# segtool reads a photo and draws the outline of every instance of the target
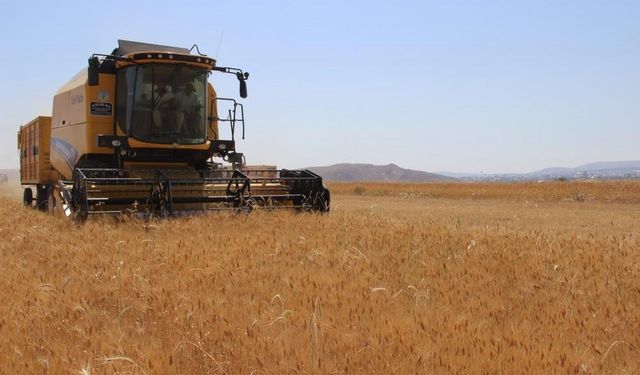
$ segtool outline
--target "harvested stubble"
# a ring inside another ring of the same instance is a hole
[[[0,294],[5,302],[0,308],[0,372],[13,373],[237,373],[516,373],[637,373],[640,369],[640,312],[640,242],[637,231],[522,230],[520,226],[466,225],[459,220],[430,214],[428,206],[399,213],[386,209],[385,198],[371,198],[376,208],[351,206],[351,196],[334,195],[335,211],[328,215],[281,213],[225,214],[152,223],[96,221],[78,227],[23,208],[13,200],[0,197]],[[441,201],[440,205],[456,207],[457,201]]]

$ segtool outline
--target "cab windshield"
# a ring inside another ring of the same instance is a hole
[[[207,70],[180,64],[148,64],[127,67],[119,70],[117,74],[117,120],[120,127],[126,134],[139,140],[154,143],[177,144],[200,144],[206,142],[206,94]]]

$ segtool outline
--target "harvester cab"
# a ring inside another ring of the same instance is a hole
[[[241,131],[241,139],[245,134],[244,108],[237,100],[218,96],[208,78],[211,74],[224,73],[235,75],[239,82],[240,97],[246,98],[248,73],[236,68],[217,66],[214,59],[188,49],[120,40],[118,47],[110,54],[94,54],[89,58],[88,66],[62,87],[54,97],[52,117],[39,117],[20,129],[18,142],[21,153],[21,181],[23,185],[35,186],[37,207],[82,221],[92,214],[116,214],[127,212],[145,216],[170,216],[185,213],[224,209],[293,208],[325,212],[329,210],[330,195],[319,176],[308,170],[279,170],[274,167],[247,166],[244,155],[236,150],[236,132]],[[26,187],[24,203],[33,206],[34,195],[31,187]],[[219,129],[228,125],[229,139],[222,139]],[[224,116],[219,116],[219,106],[227,109]]]

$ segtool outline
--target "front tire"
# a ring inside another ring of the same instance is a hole
[[[36,208],[41,211],[47,212],[48,193],[49,187],[48,189],[48,185],[37,185],[36,204]]]
[[[62,211],[61,202],[57,195],[59,193],[55,186],[51,185],[48,189],[47,198],[47,210],[50,215],[58,217],[61,216]]]
[[[51,185],[49,188],[49,193],[47,197],[47,210],[50,215],[57,217],[62,217],[70,220],[74,218],[74,214],[73,209],[71,202],[71,195],[65,190],[59,186]]]

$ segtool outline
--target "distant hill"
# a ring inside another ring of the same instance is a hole
[[[564,167],[559,167],[547,168],[525,174],[527,175],[534,176],[555,175],[562,176],[571,175],[576,173],[589,172],[605,172],[609,173],[614,171],[623,172],[627,171],[630,172],[640,170],[640,161],[610,161],[606,162],[596,162],[585,164],[575,167],[570,168]]]
[[[640,178],[640,161],[601,161],[581,165],[576,167],[551,167],[527,173],[484,174],[472,173],[436,172],[436,173],[468,180],[519,180],[542,179],[573,178],[581,179],[590,178],[606,179],[627,178]]]
[[[361,164],[342,163],[329,166],[312,167],[307,168],[323,177],[324,180],[346,182],[360,181],[379,182],[419,182],[442,181],[451,181],[456,179],[450,177],[416,170],[405,169],[393,164],[383,165]]]
[[[635,170],[640,169],[640,161],[600,161],[586,164],[573,168],[585,171],[604,170],[604,169],[611,170],[633,169]]]

